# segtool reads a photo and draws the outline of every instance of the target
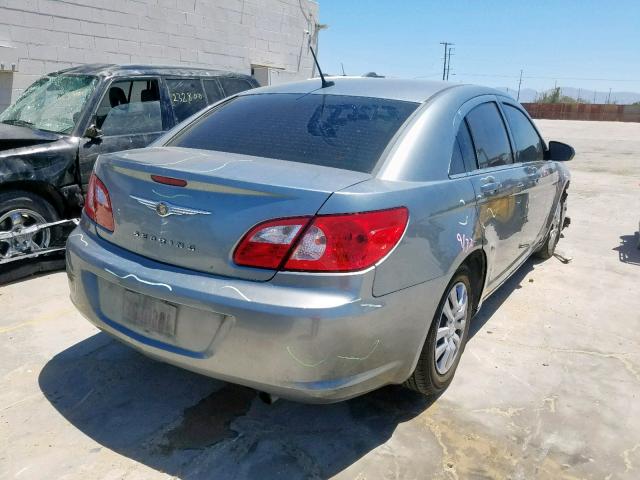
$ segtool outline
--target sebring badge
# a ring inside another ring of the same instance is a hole
[[[165,202],[158,202],[130,195],[130,197],[146,207],[156,211],[157,214],[162,217],[167,217],[171,215],[195,215],[199,214],[206,215],[210,215],[211,212],[183,207]]]

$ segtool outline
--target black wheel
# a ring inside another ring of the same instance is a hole
[[[563,217],[564,207],[564,202],[560,201],[556,207],[550,228],[544,242],[540,248],[534,252],[535,256],[542,259],[548,259],[552,257],[555,251],[555,249],[560,238],[562,227],[564,221]]]
[[[470,281],[470,271],[465,267],[461,267],[456,273],[444,293],[432,322],[415,370],[412,375],[404,384],[408,387],[425,395],[435,395],[444,391],[451,382],[467,341],[473,306],[473,294]]]
[[[0,260],[8,259],[16,255],[30,253],[50,247],[55,240],[56,232],[51,229],[46,229],[31,233],[9,237],[2,234],[17,234],[34,226],[59,220],[57,212],[48,201],[32,193],[24,191],[7,191],[0,194]]]

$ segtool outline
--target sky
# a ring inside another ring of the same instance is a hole
[[[444,49],[442,41],[453,42],[450,81],[517,89],[521,68],[523,72],[522,87],[542,91],[557,86],[581,88],[587,90],[640,92],[640,0],[564,1],[537,0],[529,1],[492,1],[368,0],[318,0],[320,8],[320,22],[329,26],[319,34],[319,59],[323,70],[335,74],[342,74],[341,62],[347,75],[359,75],[371,71],[391,77],[441,79]]]

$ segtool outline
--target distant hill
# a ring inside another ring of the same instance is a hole
[[[594,99],[594,90],[579,89],[574,87],[561,87],[561,94],[577,99],[580,91],[580,98],[591,103],[606,103],[609,94],[608,91],[604,92],[595,92],[595,102]],[[632,92],[615,92],[611,91],[611,102],[619,104],[628,104],[640,102],[640,93]],[[520,93],[520,102],[534,102],[537,97],[541,95],[544,91],[537,91],[533,89],[522,89]],[[517,90],[505,87],[498,87],[498,89],[506,92],[515,98],[517,94]]]

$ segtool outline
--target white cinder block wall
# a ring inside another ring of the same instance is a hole
[[[6,70],[0,73],[0,112],[17,98],[25,88],[43,74],[83,63],[133,63],[201,66],[250,74],[252,65],[268,66],[284,70],[279,77],[293,80],[310,78],[312,70],[312,59],[307,47],[309,35],[313,35],[318,18],[318,4],[310,0],[0,0],[0,61]],[[1,58],[7,51],[15,63],[18,71],[11,73],[11,64]]]

